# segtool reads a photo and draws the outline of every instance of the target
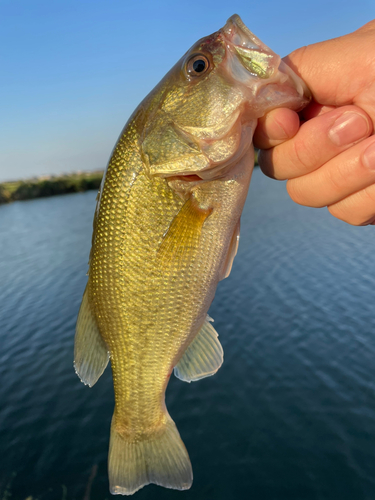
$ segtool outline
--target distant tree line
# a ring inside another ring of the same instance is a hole
[[[9,202],[10,200],[11,202],[11,196],[9,192],[4,186],[0,184],[0,204]]]
[[[0,184],[0,204],[15,201],[31,199],[71,193],[81,192],[100,188],[103,172],[95,172],[88,174],[72,174],[71,176],[53,177],[46,179],[42,179],[14,182],[4,183]]]
[[[58,177],[53,177],[46,179],[41,179],[21,181],[0,183],[0,204],[8,203],[14,201],[18,201],[64,194],[69,193],[83,192],[88,190],[99,189],[103,173],[101,170],[97,172],[75,174]],[[258,165],[257,159],[259,151],[255,150],[255,166]]]

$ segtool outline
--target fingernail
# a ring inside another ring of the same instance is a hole
[[[348,145],[357,141],[366,136],[369,131],[369,124],[362,114],[347,112],[337,118],[329,132],[329,136],[331,140],[335,145],[340,146]]]
[[[366,167],[371,170],[375,170],[375,142],[374,142],[369,146],[367,148],[363,153],[363,162]]]

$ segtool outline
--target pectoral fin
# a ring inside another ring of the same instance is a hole
[[[77,374],[83,383],[92,387],[97,381],[104,371],[108,363],[109,357],[107,347],[101,336],[95,319],[91,311],[88,299],[88,293],[86,287],[79,312],[76,329],[74,353],[74,367]]]
[[[183,262],[188,262],[193,255],[198,246],[201,232],[204,222],[211,213],[212,209],[201,209],[191,197],[184,204],[173,220],[163,239],[158,251],[158,259],[160,264],[164,267],[171,265],[181,266]]]
[[[235,227],[231,240],[226,258],[220,277],[220,280],[227,278],[230,274],[235,256],[236,256],[238,248],[240,235],[240,219]]]
[[[174,371],[176,377],[187,382],[195,381],[215,374],[223,363],[223,350],[218,338],[218,334],[209,321],[214,321],[208,315],[201,329],[187,349],[177,365],[175,366]]]

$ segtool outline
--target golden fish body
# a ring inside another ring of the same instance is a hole
[[[75,345],[75,368],[82,381],[92,386],[104,371],[110,355],[115,394],[115,408],[112,422],[109,457],[110,490],[115,494],[132,494],[146,484],[153,483],[176,489],[188,489],[193,481],[189,458],[175,425],[165,408],[165,392],[173,367],[178,377],[186,381],[196,380],[215,373],[222,363],[223,353],[215,331],[207,316],[218,282],[229,274],[238,243],[240,218],[250,181],[253,164],[252,136],[257,118],[274,107],[285,105],[297,110],[308,102],[307,91],[303,84],[280,59],[249,32],[237,15],[233,16],[221,30],[197,42],[139,106],[125,127],[110,160],[96,210],[88,281],[78,318]]]

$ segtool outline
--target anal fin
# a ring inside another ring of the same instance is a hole
[[[201,329],[191,343],[174,369],[175,376],[180,379],[187,382],[195,381],[215,374],[223,363],[223,350],[218,338],[218,334],[210,322],[212,319],[208,315]]]
[[[77,374],[83,383],[92,387],[97,381],[104,371],[108,363],[109,357],[107,346],[101,336],[95,319],[92,313],[88,299],[88,292],[86,287],[83,297],[77,320],[74,351],[74,367]]]

